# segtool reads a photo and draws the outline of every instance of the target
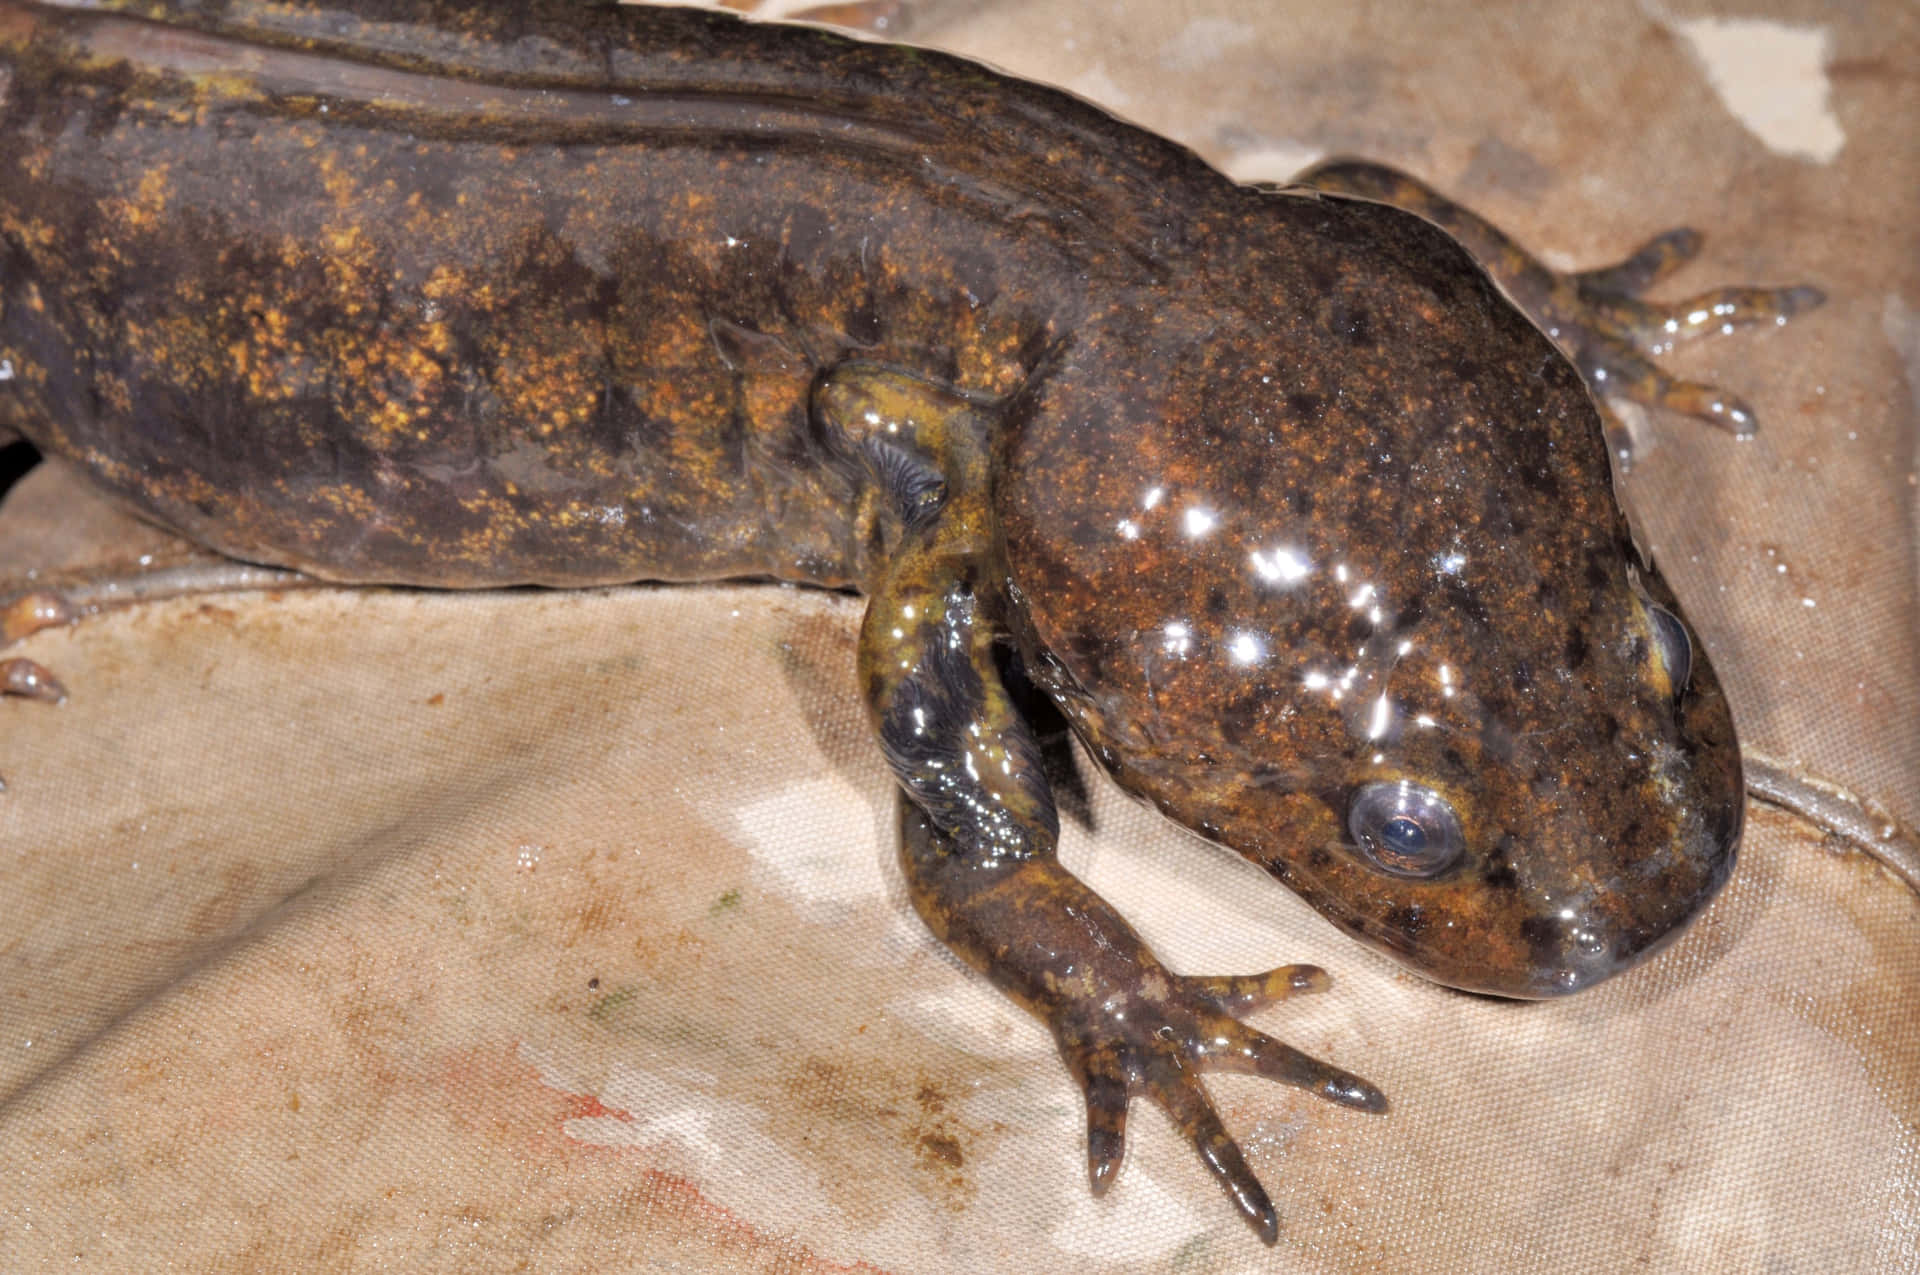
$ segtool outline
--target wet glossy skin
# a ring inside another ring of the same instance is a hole
[[[916,906],[939,937],[1049,1022],[1088,1100],[1090,1180],[1102,1190],[1117,1169],[1130,1096],[1164,1105],[1264,1238],[1275,1214],[1195,1077],[1210,1067],[1261,1073],[1366,1111],[1385,1108],[1373,1087],[1239,1024],[1236,1014],[1327,981],[1304,965],[1244,979],[1175,977],[1053,854],[1057,818],[1030,729],[1001,680],[1006,648],[1124,787],[1266,867],[1341,927],[1430,979],[1501,996],[1552,997],[1626,969],[1673,937],[1726,880],[1740,831],[1740,764],[1724,697],[1614,505],[1603,429],[1577,373],[1453,241],[1422,219],[1370,202],[1234,186],[1189,154],[1070,99],[951,59],[685,12],[354,3],[226,6],[213,16],[126,4],[165,23],[0,4],[0,422],[75,460],[151,516],[230,554],[335,579],[451,586],[768,576],[866,591],[860,683],[904,793],[902,859]],[[1590,371],[1625,367],[1667,315],[1630,299],[1687,253],[1650,248],[1635,269],[1559,280],[1474,223],[1516,295],[1594,350]],[[1438,201],[1385,171],[1350,164],[1314,177],[1327,190]],[[1776,317],[1818,299],[1795,291],[1727,293],[1733,322]],[[1648,396],[1688,407],[1677,383],[1639,381]]]
[[[1123,785],[1266,866],[1349,932],[1451,985],[1509,996],[1552,996],[1607,977],[1671,935],[1724,879],[1741,818],[1739,767],[1728,712],[1703,658],[1677,703],[1657,655],[1640,587],[1660,588],[1636,558],[1612,496],[1606,455],[1578,377],[1535,333],[1492,302],[1487,285],[1416,222],[1276,218],[1260,207],[1247,216],[1281,223],[1269,256],[1231,263],[1227,273],[1263,281],[1252,302],[1239,301],[1224,277],[1201,307],[1116,316],[1124,335],[1100,348],[1151,353],[1080,362],[1049,380],[1005,467],[1009,571],[1024,591],[1043,678]],[[1430,880],[1392,875],[1355,850],[1347,824],[1354,793],[1369,783],[1402,779],[1441,793],[1460,819],[1464,855]],[[1106,387],[1126,375],[1155,388],[1124,405],[1125,427],[1089,426]]]

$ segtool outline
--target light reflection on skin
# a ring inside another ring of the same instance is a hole
[[[1383,692],[1375,701],[1368,723],[1366,737],[1370,740],[1377,740],[1387,735],[1396,715],[1396,706],[1387,693]]]
[[[1385,661],[1371,660],[1367,641],[1355,645],[1350,663],[1337,673],[1318,668],[1302,670],[1298,683],[1307,690],[1324,696],[1329,704],[1342,705],[1355,737],[1375,745],[1395,738],[1407,723],[1426,731],[1440,726],[1432,712],[1417,711],[1387,685],[1400,664],[1417,650],[1412,638],[1395,641]],[[1383,590],[1345,562],[1317,564],[1304,547],[1282,541],[1249,552],[1244,565],[1259,585],[1277,595],[1297,590],[1322,573],[1350,609],[1362,612],[1371,625],[1379,627],[1395,609]],[[1225,628],[1210,642],[1187,617],[1168,620],[1157,633],[1159,654],[1182,661],[1206,657],[1208,646],[1226,664],[1247,670],[1270,662],[1276,654],[1269,639],[1256,630],[1242,626]],[[1115,529],[1122,540],[1134,542],[1149,534],[1145,516],[1164,507],[1179,510],[1174,527],[1188,540],[1200,540],[1228,530],[1222,514],[1202,499],[1179,504],[1168,485],[1154,485],[1141,493],[1140,516],[1121,519]],[[1444,699],[1453,699],[1461,688],[1451,663],[1429,667],[1421,679]],[[1429,565],[1436,574],[1458,577],[1468,567],[1468,555],[1456,546],[1433,556]]]
[[[1260,662],[1266,657],[1266,644],[1257,635],[1242,631],[1234,634],[1227,644],[1229,656],[1236,665],[1248,666]]]
[[[1313,565],[1305,555],[1291,548],[1283,547],[1264,552],[1256,550],[1249,555],[1250,564],[1263,582],[1285,586],[1297,583],[1307,578],[1313,572]]]

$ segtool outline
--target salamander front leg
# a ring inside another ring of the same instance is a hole
[[[1326,990],[1329,976],[1314,966],[1289,965],[1252,977],[1186,977],[1168,972],[1117,911],[1048,854],[1009,861],[970,853],[938,830],[927,814],[903,798],[901,856],[914,906],[929,926],[950,948],[1050,1026],[1063,1059],[1084,1093],[1088,1128],[1087,1161],[1090,1188],[1099,1196],[1113,1183],[1122,1162],[1127,1111],[1133,1097],[1144,1097],[1165,1111],[1263,1242],[1276,1242],[1279,1222],[1268,1195],[1223,1124],[1199,1075],[1207,1070],[1254,1074],[1301,1088],[1326,1100],[1368,1112],[1385,1112],[1388,1102],[1376,1087],[1241,1023],[1235,1016],[1295,995]]]
[[[1221,1121],[1199,1076],[1210,1069],[1263,1075],[1362,1111],[1384,1111],[1386,1101],[1374,1087],[1242,1024],[1235,1016],[1329,983],[1318,968],[1292,965],[1252,977],[1185,977],[1168,972],[1120,914],[1056,860],[1057,818],[1033,733],[1001,683],[993,651],[1004,636],[1002,578],[990,521],[985,408],[944,389],[885,369],[855,366],[837,372],[816,391],[815,409],[829,438],[847,454],[863,458],[900,533],[872,585],[860,643],[860,676],[882,746],[903,788],[901,858],[915,907],[938,938],[1048,1024],[1088,1106],[1088,1174],[1095,1194],[1105,1192],[1121,1166],[1128,1103],[1142,1096],[1164,1108],[1254,1229],[1270,1244],[1279,1231],[1272,1203]]]
[[[1687,414],[1744,438],[1758,431],[1754,414],[1741,398],[1716,387],[1671,376],[1654,363],[1681,343],[1747,326],[1778,325],[1825,302],[1824,293],[1810,286],[1718,288],[1675,303],[1647,302],[1640,295],[1697,256],[1704,238],[1698,231],[1682,227],[1659,234],[1616,266],[1563,274],[1549,269],[1490,223],[1414,178],[1390,168],[1362,161],[1334,160],[1313,167],[1295,180],[1314,189],[1384,202],[1427,217],[1460,241],[1574,362],[1599,398],[1611,447],[1624,463],[1632,458],[1627,431],[1604,402],[1613,397]]]

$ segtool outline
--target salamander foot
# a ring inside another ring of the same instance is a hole
[[[913,904],[941,940],[1046,1023],[1085,1098],[1088,1123],[1087,1163],[1090,1185],[1097,1196],[1113,1185],[1123,1158],[1126,1117],[1132,1098],[1145,1097],[1166,1111],[1248,1223],[1269,1245],[1277,1240],[1278,1220],[1271,1200],[1220,1119],[1200,1073],[1216,1071],[1258,1075],[1300,1088],[1334,1103],[1373,1114],[1387,1111],[1387,1098],[1366,1080],[1322,1062],[1238,1021],[1239,1016],[1288,997],[1327,990],[1330,979],[1319,967],[1292,964],[1253,976],[1180,976],[1168,970],[1112,906],[1047,853],[1016,859],[972,853],[937,832],[924,812],[902,799],[901,852]]]
[[[1220,1119],[1199,1075],[1208,1070],[1252,1074],[1301,1088],[1329,1101],[1375,1114],[1388,1110],[1385,1096],[1367,1081],[1313,1058],[1238,1021],[1235,1015],[1293,995],[1326,990],[1331,980],[1318,967],[1289,964],[1262,975],[1238,977],[1182,977],[1157,969],[1130,993],[1066,1006],[1053,1027],[1062,1053],[1083,1089],[1088,1112],[1088,1179],[1097,1196],[1113,1183],[1123,1158],[1125,1125],[1130,1099],[1140,1095],[1161,1107],[1191,1144],[1242,1215],[1267,1244],[1277,1241],[1278,1220],[1270,1199]]]
[[[1579,272],[1553,271],[1489,222],[1409,175],[1366,161],[1330,160],[1301,173],[1295,182],[1328,193],[1350,195],[1389,204],[1426,217],[1459,240],[1574,363],[1597,397],[1611,450],[1624,468],[1633,456],[1629,434],[1606,400],[1619,399],[1687,414],[1746,439],[1759,429],[1753,410],[1738,396],[1718,387],[1672,376],[1655,363],[1683,343],[1752,326],[1776,326],[1825,302],[1825,293],[1811,286],[1717,288],[1671,304],[1641,300],[1642,294],[1697,256],[1705,237],[1691,228],[1676,228],[1657,235],[1616,265]]]

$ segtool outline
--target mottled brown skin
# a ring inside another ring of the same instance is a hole
[[[1632,459],[1629,435],[1607,404],[1615,397],[1690,415],[1744,439],[1758,432],[1755,414],[1743,400],[1725,389],[1669,376],[1652,361],[1684,343],[1754,325],[1777,325],[1824,302],[1824,293],[1806,285],[1781,288],[1721,287],[1672,303],[1646,303],[1639,295],[1692,260],[1704,243],[1700,232],[1680,227],[1657,236],[1615,266],[1571,274],[1552,272],[1493,225],[1408,175],[1366,161],[1333,160],[1316,166],[1295,180],[1314,189],[1375,200],[1421,214],[1454,236],[1501,284],[1507,293],[1567,353],[1598,397],[1598,407],[1617,460],[1625,467]]]
[[[1667,313],[1630,300],[1690,249],[1669,237],[1613,271],[1561,279],[1410,180],[1360,164],[1323,167],[1311,180],[1362,199],[1234,186],[1188,153],[1069,98],[951,58],[679,11],[344,0],[331,4],[110,4],[86,13],[0,2],[0,422],[71,458],[150,516],[231,555],[344,581],[460,586],[764,576],[867,591],[859,677],[903,797],[902,859],[915,905],[939,937],[1049,1023],[1088,1101],[1090,1181],[1102,1191],[1118,1169],[1130,1097],[1163,1105],[1264,1239],[1278,1233],[1274,1210],[1197,1080],[1209,1068],[1261,1073],[1363,1111],[1386,1107],[1375,1088],[1238,1023],[1239,1013],[1327,983],[1311,966],[1224,980],[1168,973],[1116,912],[1054,860],[1057,819],[1032,732],[1000,672],[1010,661],[1051,697],[1124,788],[1262,864],[1346,930],[1431,979],[1500,996],[1556,996],[1628,968],[1674,936],[1727,878],[1741,825],[1741,769],[1724,698],[1614,504],[1603,431],[1579,375],[1450,237],[1371,198],[1404,198],[1486,245],[1496,270],[1617,389],[1689,406],[1634,368]],[[1726,292],[1728,322],[1802,309],[1811,293]]]
[[[1108,154],[1109,121],[1084,107],[1071,114],[1093,137],[1006,127],[1057,95],[1004,101],[1001,81],[967,64],[712,17],[572,5],[440,8],[365,4],[366,26],[323,22],[332,10],[226,5],[219,37],[118,19],[5,6],[10,75],[0,173],[7,348],[16,352],[5,419],[87,465],[154,517],[230,554],[344,580],[450,585],[575,584],[756,574],[850,586],[863,580],[876,538],[859,511],[862,481],[821,451],[805,411],[812,380],[853,352],[991,395],[1011,392],[1058,334],[1075,328],[1090,285],[1129,286],[1143,274],[1161,227],[1137,192],[1206,173],[1190,156],[1145,138]],[[1057,161],[1079,176],[1038,202],[1013,179]],[[327,53],[293,45],[320,29],[343,30]]]
[[[1296,224],[1251,210],[1242,241],[1281,220],[1289,269],[1234,261],[1227,272],[1265,284],[1234,294],[1222,277],[1206,309],[1169,306],[1093,318],[1121,331],[1047,379],[1008,445],[1004,502],[1010,572],[1027,598],[1025,639],[1041,678],[1121,783],[1183,822],[1261,862],[1348,931],[1452,985],[1514,997],[1572,991],[1631,964],[1695,913],[1725,876],[1741,815],[1739,764],[1727,709],[1703,659],[1678,704],[1656,658],[1640,586],[1673,603],[1633,550],[1588,398],[1572,368],[1424,223],[1397,217],[1346,219],[1306,203]],[[1408,777],[1444,794],[1465,825],[1466,860],[1434,880],[1397,879],[1350,850],[1345,812],[1359,784]],[[1118,406],[1117,429],[1082,424]]]

